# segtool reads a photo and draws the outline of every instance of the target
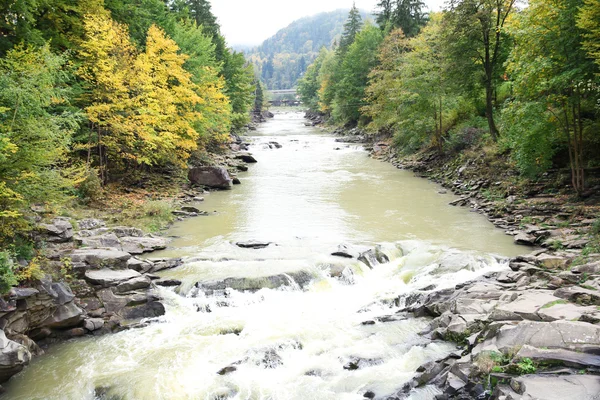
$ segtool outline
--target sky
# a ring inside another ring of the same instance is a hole
[[[216,16],[229,45],[233,46],[252,45],[258,45],[292,22],[303,17],[343,8],[349,9],[352,5],[352,0],[210,0],[213,12]],[[378,1],[374,0],[356,0],[356,6],[367,11],[373,11]],[[439,10],[445,0],[424,0],[430,9]]]

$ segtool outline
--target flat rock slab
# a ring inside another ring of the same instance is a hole
[[[163,238],[141,237],[122,237],[120,240],[122,250],[131,254],[136,255],[148,252],[152,252],[157,250],[161,250],[166,248],[168,243],[168,239]]]
[[[95,268],[112,267],[126,267],[127,261],[131,258],[131,254],[114,248],[108,248],[104,249],[78,249],[73,251],[71,255],[72,262],[76,262],[85,263]]]
[[[514,238],[514,242],[517,244],[530,246],[534,246],[535,245],[536,237],[532,235],[530,235],[524,232],[519,232]]]
[[[53,328],[67,328],[77,326],[81,322],[83,311],[72,302],[59,306],[55,311],[51,317],[44,321],[42,325]]]
[[[540,309],[537,313],[543,321],[550,321],[561,320],[575,321],[580,320],[581,317],[586,314],[595,312],[596,308],[592,306],[586,307],[579,306],[572,303],[558,303],[549,307]]]
[[[117,270],[103,269],[101,270],[89,270],[85,272],[85,278],[93,284],[100,285],[104,287],[115,286],[123,282],[128,281],[132,279],[141,277],[140,273],[134,270],[129,269],[123,270]]]
[[[564,299],[581,304],[589,305],[591,304],[596,305],[600,305],[600,291],[584,288],[577,286],[573,286],[569,287],[565,287],[557,289],[554,293],[555,296]]]
[[[583,368],[590,366],[595,367],[600,367],[600,355],[589,354],[561,349],[539,349],[528,345],[524,345],[515,356],[516,360],[527,358],[539,362],[545,362],[554,364],[558,362],[570,367]]]
[[[255,292],[263,288],[272,289],[283,287],[294,287],[303,288],[309,284],[314,277],[308,272],[302,271],[288,273],[262,277],[242,278],[227,278],[223,280],[202,282],[199,282],[194,285],[208,295],[218,294],[227,289],[231,289],[244,292]]]
[[[537,292],[527,292],[518,297],[518,298],[510,303],[498,305],[492,314],[491,319],[496,320],[503,320],[501,319],[513,320],[524,319],[529,320],[540,321],[542,318],[538,315],[538,311],[544,306],[552,302],[561,301],[561,299],[553,295],[551,291],[541,291]]]
[[[476,355],[483,351],[496,351],[507,354],[522,346],[527,345],[539,348],[558,349],[566,349],[585,352],[595,350],[600,346],[600,326],[582,322],[564,321],[560,320],[551,322],[522,321],[516,325],[505,325],[500,328],[496,336],[479,344],[473,349],[472,354]]]
[[[600,392],[600,377],[592,375],[547,376],[532,375],[515,378],[511,381],[511,387],[517,393],[523,396],[524,399],[563,400],[571,399],[584,400],[597,400]]]

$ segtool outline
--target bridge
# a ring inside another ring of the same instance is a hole
[[[268,90],[267,95],[269,100],[269,104],[273,106],[299,106],[300,102],[298,98],[297,89],[284,89],[282,90]]]

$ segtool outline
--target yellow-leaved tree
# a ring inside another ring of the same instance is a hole
[[[129,128],[135,132],[135,145],[136,153],[131,155],[140,163],[151,165],[162,165],[169,163],[183,166],[191,152],[197,148],[198,134],[193,125],[202,118],[196,106],[205,101],[198,95],[196,86],[191,79],[191,74],[182,68],[188,56],[178,53],[179,48],[173,40],[167,37],[162,29],[154,25],[148,31],[145,51],[139,54],[134,63],[133,75],[131,76],[132,94],[131,102],[135,112],[128,120]]]

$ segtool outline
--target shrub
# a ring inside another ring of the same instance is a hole
[[[14,272],[14,264],[12,258],[8,252],[2,251],[0,254],[0,294],[4,294],[8,292],[13,286],[17,285],[18,282]]]

